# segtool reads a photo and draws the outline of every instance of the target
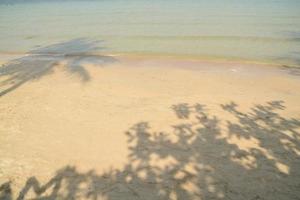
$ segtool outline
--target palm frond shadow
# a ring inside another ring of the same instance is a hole
[[[91,79],[89,72],[84,68],[84,64],[89,63],[95,64],[100,66],[118,61],[114,57],[94,54],[96,51],[101,49],[100,45],[102,41],[94,41],[82,38],[80,38],[36,49],[29,52],[27,56],[12,60],[0,67],[0,97],[16,89],[27,82],[39,79],[48,74],[52,73],[55,66],[62,61],[67,62],[64,66],[67,72],[78,75],[81,81],[85,82]]]
[[[75,166],[67,166],[57,171],[54,177],[45,184],[41,184],[36,177],[29,178],[21,191],[17,194],[18,200],[25,199],[30,194],[36,199],[106,199],[110,200],[125,199],[131,200],[138,199],[180,199],[184,200],[201,199],[299,199],[300,195],[299,185],[300,181],[300,161],[299,157],[300,147],[300,120],[291,118],[286,118],[280,115],[278,111],[286,109],[282,101],[272,101],[262,105],[256,105],[252,107],[250,112],[242,112],[236,103],[232,102],[220,105],[224,112],[230,113],[236,120],[225,122],[229,135],[225,136],[221,133],[225,130],[221,126],[222,118],[211,114],[205,105],[199,104],[192,105],[187,103],[178,104],[171,107],[182,122],[171,126],[174,131],[169,133],[161,131],[153,131],[149,122],[140,122],[136,124],[126,132],[129,151],[128,164],[121,170],[110,169],[106,173],[98,174],[93,170],[86,172],[79,172]],[[255,141],[256,146],[244,147],[229,140],[234,138]],[[8,182],[2,191],[2,198],[11,199],[13,195]]]

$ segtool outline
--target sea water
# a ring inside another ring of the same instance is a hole
[[[0,0],[0,54],[22,54],[38,48],[79,38],[101,41],[101,46],[98,53],[113,54],[188,56],[211,59],[234,60],[278,63],[300,65],[300,0],[294,0],[166,0],[62,0],[58,1],[50,0]]]

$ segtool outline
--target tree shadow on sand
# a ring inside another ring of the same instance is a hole
[[[90,81],[90,75],[84,67],[84,64],[89,63],[95,64],[100,66],[106,64],[112,63],[117,61],[116,59],[110,56],[97,55],[95,52],[101,49],[100,45],[101,41],[92,41],[87,39],[79,38],[41,48],[28,52],[28,55],[8,62],[1,67],[0,68],[0,97],[16,89],[27,82],[38,79],[53,72],[55,66],[61,62],[64,62],[65,70],[70,73],[78,75],[82,82]]]
[[[92,170],[87,172],[79,172],[74,166],[67,166],[57,171],[51,180],[43,185],[36,177],[29,178],[22,190],[15,194],[18,200],[31,198],[36,199],[104,199],[111,200],[128,199],[177,199],[181,200],[212,199],[300,199],[300,135],[299,131],[300,121],[296,119],[283,117],[277,112],[285,109],[282,101],[272,101],[265,104],[253,106],[249,112],[240,111],[237,104],[233,102],[219,106],[223,111],[232,115],[232,120],[224,120],[220,117],[211,114],[205,105],[198,104],[192,105],[184,103],[171,106],[180,122],[172,126],[173,132],[153,131],[148,122],[139,122],[127,131],[129,153],[128,158],[128,164],[120,170],[111,169],[105,173],[99,174]],[[13,195],[8,182],[2,185],[2,192],[0,196],[4,199],[12,199]]]

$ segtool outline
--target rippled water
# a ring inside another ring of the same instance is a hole
[[[100,53],[172,55],[188,56],[215,59],[260,61],[300,65],[300,0],[188,0],[184,1],[174,0],[124,0],[52,1],[24,1],[7,0],[0,3],[0,54],[24,53],[37,48],[78,38],[85,38],[101,41]]]

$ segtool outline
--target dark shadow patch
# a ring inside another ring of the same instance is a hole
[[[287,65],[284,65],[280,68],[286,71],[291,75],[298,76],[300,76],[300,67],[291,66]]]
[[[9,182],[5,182],[7,183],[2,183],[4,184],[0,185],[0,200],[12,200],[12,192],[10,184],[12,183]]]

